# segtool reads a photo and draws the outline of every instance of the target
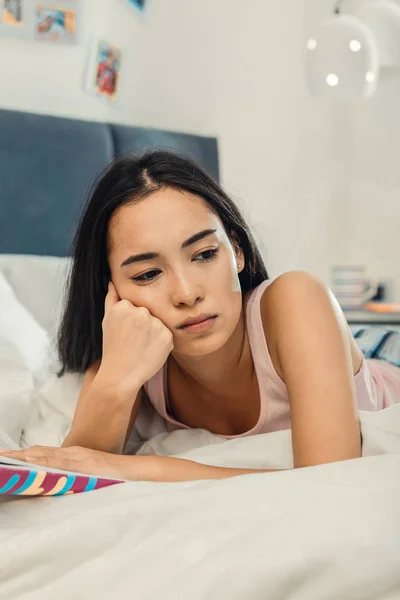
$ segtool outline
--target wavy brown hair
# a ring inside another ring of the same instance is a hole
[[[127,155],[112,161],[96,180],[84,205],[81,218],[72,245],[72,268],[68,279],[66,303],[58,335],[58,352],[62,367],[59,376],[67,372],[84,373],[92,363],[102,357],[102,321],[104,314],[104,304],[110,273],[108,261],[108,226],[113,213],[122,206],[143,198],[162,187],[171,187],[186,191],[201,197],[221,220],[229,239],[239,243],[245,256],[245,266],[239,275],[242,294],[252,289],[268,278],[268,273],[251,232],[238,208],[218,184],[194,161],[173,152],[156,150],[146,152],[139,156]]]

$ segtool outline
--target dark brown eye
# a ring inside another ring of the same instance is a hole
[[[145,273],[140,276],[131,278],[132,280],[137,281],[150,281],[156,277],[156,275],[153,275],[153,277],[150,277],[148,276],[154,273],[157,274],[157,272],[156,270],[152,270],[150,271]]]
[[[200,253],[195,257],[196,261],[205,262],[209,262],[215,258],[218,253],[218,249],[211,249]],[[130,278],[134,281],[141,282],[151,282],[161,272],[158,270],[151,270],[139,276]]]
[[[203,260],[205,262],[212,260],[217,254],[218,253],[218,249],[210,249],[199,254],[196,256],[201,256],[208,255],[204,258],[200,260]]]

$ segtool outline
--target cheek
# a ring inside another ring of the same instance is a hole
[[[162,308],[164,305],[164,301],[156,296],[150,286],[139,287],[129,280],[124,279],[122,282],[115,282],[116,288],[121,299],[125,299],[132,303],[136,307],[146,307],[152,315],[163,321],[162,314]]]
[[[112,279],[115,287],[121,300],[123,299],[127,300],[136,306],[145,306],[142,303],[141,295],[137,293],[137,289],[133,282],[125,278],[120,278],[116,277]]]
[[[241,288],[239,279],[238,274],[236,268],[236,264],[232,265],[231,261],[227,262],[222,270],[221,269],[215,279],[214,285],[216,285],[218,290],[225,295],[229,297],[238,292],[241,292]]]

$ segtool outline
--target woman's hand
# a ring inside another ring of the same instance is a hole
[[[139,470],[139,466],[141,457],[117,455],[78,446],[63,448],[42,446],[36,445],[17,451],[7,451],[4,449],[0,449],[0,461],[3,454],[5,457],[15,459],[41,466],[80,473],[90,475],[115,478],[118,479],[127,479],[138,480],[143,477],[143,464]],[[137,472],[135,472],[135,459],[138,467]]]
[[[110,281],[109,290],[105,299],[105,313],[102,325],[103,329],[103,347],[101,364],[98,376],[110,384],[130,390],[137,390],[147,381],[162,367],[173,348],[173,337],[171,331],[157,318],[152,315],[146,307],[137,307],[127,300],[120,299],[114,285]]]

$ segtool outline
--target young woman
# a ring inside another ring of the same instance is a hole
[[[122,455],[145,392],[171,430],[178,428],[204,428],[227,439],[292,428],[294,468],[361,457],[361,438],[357,409],[377,411],[400,401],[400,369],[383,361],[364,359],[331,292],[318,279],[303,272],[288,272],[271,280],[250,231],[237,207],[216,182],[192,161],[172,153],[153,151],[138,158],[130,156],[114,161],[97,182],[85,208],[73,245],[73,264],[66,307],[59,337],[59,353],[63,371],[86,373],[71,429],[61,448],[33,447],[17,455],[33,462],[130,479],[167,481],[227,477],[261,470],[215,468],[182,459]]]

